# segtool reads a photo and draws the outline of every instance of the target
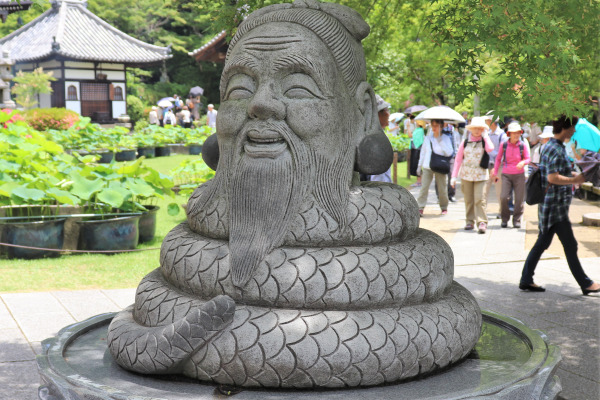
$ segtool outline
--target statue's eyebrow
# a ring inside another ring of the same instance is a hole
[[[246,73],[253,71],[258,71],[259,67],[257,60],[253,57],[246,55],[241,55],[236,57],[228,63],[226,68],[223,73],[222,82],[226,82],[229,78],[237,73],[241,72]]]
[[[328,90],[327,79],[325,79],[325,74],[323,70],[319,65],[315,65],[311,60],[304,56],[299,54],[289,54],[274,61],[273,64],[275,71],[279,71],[285,69],[304,73],[309,75],[314,78],[318,86],[322,88],[326,87]]]

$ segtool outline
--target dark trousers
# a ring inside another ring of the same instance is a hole
[[[525,285],[529,285],[533,283],[533,277],[535,269],[543,253],[550,245],[555,234],[557,235],[563,246],[568,265],[574,277],[581,288],[586,288],[592,285],[593,281],[586,275],[582,267],[577,254],[578,243],[574,236],[570,222],[568,219],[556,223],[549,228],[545,233],[540,232],[536,242],[530,252],[525,262],[521,277],[520,284]]]

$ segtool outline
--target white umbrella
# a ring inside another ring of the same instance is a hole
[[[392,121],[401,120],[404,116],[405,114],[397,112],[398,113],[393,113],[389,116],[389,120],[390,122]]]
[[[459,122],[466,122],[464,118],[457,112],[449,107],[441,105],[443,106],[435,106],[428,109],[422,112],[417,116],[416,116],[415,120],[424,120],[429,121],[437,119],[452,123]]]
[[[158,101],[157,105],[162,108],[168,108],[173,107],[173,103],[169,100],[165,98]]]

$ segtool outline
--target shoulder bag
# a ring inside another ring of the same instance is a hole
[[[430,165],[430,169],[435,172],[443,174],[450,174],[450,164],[451,156],[443,156],[438,154],[434,152],[431,140],[431,137],[429,141],[430,142],[431,152]]]

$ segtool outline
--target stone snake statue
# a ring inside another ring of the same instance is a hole
[[[437,234],[418,228],[418,218],[400,218],[404,215],[418,215],[416,202],[405,189],[384,184],[369,184],[356,189],[350,197],[349,211],[353,216],[347,231],[362,239],[362,246],[336,246],[336,231],[331,229],[329,238],[319,238],[317,247],[307,246],[312,227],[328,222],[312,220],[325,214],[311,211],[312,216],[300,215],[284,245],[270,254],[259,266],[252,280],[242,289],[233,286],[230,278],[227,241],[209,238],[193,231],[189,222],[175,227],[164,240],[161,251],[161,267],[144,278],[138,287],[135,305],[118,314],[109,328],[109,349],[121,365],[133,371],[147,373],[180,373],[202,380],[241,386],[294,388],[363,386],[392,382],[437,370],[465,357],[478,340],[481,318],[478,306],[471,294],[453,280],[453,255],[449,247]],[[368,243],[369,226],[376,226],[385,215],[396,222],[378,242]],[[374,213],[369,210],[396,203],[403,205],[386,213]],[[168,354],[159,343],[168,343]]]

